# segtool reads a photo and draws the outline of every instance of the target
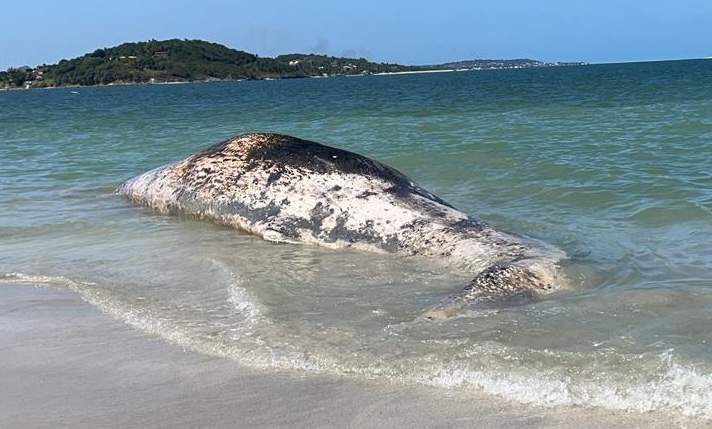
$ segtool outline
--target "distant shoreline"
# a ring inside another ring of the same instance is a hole
[[[140,82],[114,82],[106,84],[84,85],[52,86],[23,88],[25,87],[0,87],[0,91],[50,90],[53,89],[89,88],[98,87],[116,87],[140,85],[152,86],[157,85],[207,84],[205,83],[233,82],[276,81],[300,79],[329,79],[347,77],[389,76],[400,75],[427,74],[461,72],[486,71],[505,70],[518,70],[532,67],[522,67],[524,68],[484,69],[432,69],[392,72],[371,73],[367,74],[349,75],[319,76],[310,76],[302,78],[275,78],[253,79],[212,79],[185,81]]]
[[[103,87],[118,87],[140,85],[152,86],[155,85],[171,85],[194,84],[200,84],[225,82],[272,81],[291,80],[304,78],[278,78],[274,79],[212,79],[188,81],[142,82],[128,82],[88,85],[57,86],[37,87],[28,88],[18,87],[10,88],[4,87],[0,87],[0,91],[48,90],[57,89],[69,89]],[[321,76],[311,76],[306,78],[313,79],[329,79],[345,77],[387,76],[392,75],[426,74],[458,72],[477,71],[480,70],[456,69],[434,69],[430,70],[407,71],[395,72],[389,72],[353,75]]]
[[[443,73],[461,71],[471,71],[469,70],[445,69],[434,69],[430,70],[410,71],[395,72],[387,73],[375,73],[371,75],[377,76],[392,75],[414,74],[435,73]]]

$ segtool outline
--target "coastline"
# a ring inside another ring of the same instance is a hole
[[[652,414],[639,414],[597,409],[567,408],[536,408],[470,392],[316,376],[302,373],[263,373],[243,368],[226,359],[215,358],[183,350],[147,334],[134,330],[91,307],[70,291],[3,283],[0,287],[0,375],[0,427],[9,429],[51,427],[102,428],[149,427],[156,428],[231,427],[290,428],[368,428],[372,427],[447,428],[474,427],[503,428],[639,428],[704,427],[710,422]]]
[[[221,82],[247,82],[274,81],[298,79],[326,79],[350,77],[385,76],[394,75],[417,74],[442,73],[453,72],[472,71],[465,69],[430,69],[426,70],[394,72],[372,73],[366,74],[346,75],[312,76],[296,78],[274,78],[252,79],[211,79],[184,81],[131,82],[114,82],[107,84],[85,85],[69,85],[57,86],[35,87],[0,87],[0,91],[15,91],[38,90],[90,88],[101,87],[116,87],[140,85],[170,85],[193,84],[201,84]]]

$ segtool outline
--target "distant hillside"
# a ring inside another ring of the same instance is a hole
[[[359,59],[309,54],[297,54],[281,55],[275,58],[263,58],[250,53],[229,48],[219,44],[205,41],[171,39],[171,40],[125,43],[115,47],[99,49],[80,57],[34,68],[26,67],[12,68],[0,73],[0,89],[148,83],[189,82],[197,81],[318,77],[449,69],[491,69],[537,67],[556,65],[571,65],[583,63],[552,64],[528,59],[502,60],[471,60],[427,66],[409,66],[385,63],[373,63],[363,58]]]
[[[111,48],[98,49],[81,57],[62,61],[53,65],[45,65],[32,69],[28,67],[15,68],[0,73],[0,88],[29,87],[82,86],[114,84],[180,82],[220,80],[296,78],[302,77],[348,75],[418,70],[422,67],[409,67],[396,64],[372,63],[362,58],[356,59],[307,54],[297,54],[283,55],[276,58],[261,58],[256,55],[226,47],[220,44],[197,40],[172,40],[127,43]]]
[[[470,60],[446,63],[439,65],[439,67],[455,69],[493,69],[514,68],[537,67],[546,66],[547,64],[540,61],[528,59],[512,59],[506,60]]]
[[[497,60],[485,59],[477,59],[475,60],[470,60],[446,63],[435,66],[436,68],[462,70],[464,69],[471,70],[504,69],[538,67],[563,66],[586,65],[582,62],[550,63],[529,59],[501,59]]]

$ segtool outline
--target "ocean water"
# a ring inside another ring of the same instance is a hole
[[[176,345],[266,371],[289,370],[486,393],[544,407],[574,405],[712,419],[712,60],[554,68],[250,82],[0,91],[0,297],[17,283],[72,290],[109,315]],[[571,282],[560,292],[540,300],[467,312],[460,317],[435,323],[416,320],[419,313],[461,289],[472,273],[454,272],[426,259],[294,245],[275,245],[238,231],[184,217],[159,215],[128,203],[113,192],[122,182],[149,169],[179,159],[233,135],[253,131],[281,132],[354,151],[391,165],[464,212],[511,233],[529,236],[558,246],[569,255],[564,267]]]

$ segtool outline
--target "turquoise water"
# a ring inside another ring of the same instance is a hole
[[[0,292],[18,282],[70,289],[113,317],[178,345],[268,371],[282,369],[481,391],[540,406],[579,405],[712,418],[712,140],[712,61],[681,61],[578,67],[249,82],[60,89],[0,92]],[[560,246],[569,256],[565,268],[572,282],[563,291],[543,300],[507,308],[472,311],[459,318],[437,323],[414,322],[420,312],[460,289],[471,275],[445,270],[434,261],[303,246],[270,244],[244,233],[184,218],[158,215],[129,204],[112,192],[126,179],[242,132],[277,131],[362,153],[397,168],[461,210],[509,232],[530,236]]]

